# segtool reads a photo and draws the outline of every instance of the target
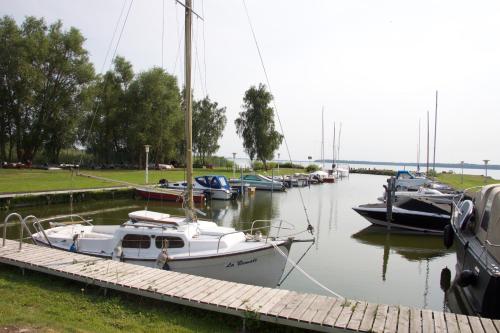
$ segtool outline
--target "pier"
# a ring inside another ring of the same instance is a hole
[[[0,263],[64,278],[95,286],[187,306],[273,323],[323,332],[345,332],[349,331],[383,333],[500,333],[500,321],[464,315],[412,308],[396,305],[377,304],[366,302],[250,285],[242,284],[146,267],[69,252],[11,240],[5,240],[5,244],[0,247]]]

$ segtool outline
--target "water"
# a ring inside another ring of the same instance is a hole
[[[333,184],[316,185],[300,189],[310,221],[315,229],[316,242],[300,263],[300,267],[328,288],[346,297],[378,303],[395,304],[438,310],[443,310],[444,294],[440,287],[440,270],[448,266],[453,276],[456,258],[453,251],[445,250],[440,237],[391,233],[378,229],[368,228],[371,224],[351,209],[354,205],[373,202],[382,194],[386,176],[352,174],[349,178]],[[214,201],[202,210],[221,225],[236,227],[240,229],[251,227],[249,222],[240,222],[259,219],[281,219],[294,224],[297,232],[305,230],[307,223],[298,188],[282,193],[258,192],[242,201],[231,202],[223,201]],[[95,224],[116,224],[124,222],[129,211],[143,208],[147,205],[150,209],[179,215],[184,212],[175,203],[151,202],[136,200],[117,200],[106,202],[90,202],[74,204],[73,212],[90,212]],[[326,291],[313,283],[295,269],[283,283],[282,288],[328,295]],[[68,204],[18,209],[22,215],[33,214],[44,217],[71,212]],[[294,243],[290,256],[295,262],[304,254],[310,243]],[[296,237],[304,239],[312,237],[305,232]],[[9,236],[15,237],[15,228],[9,228]],[[110,212],[98,212],[108,208],[117,209]],[[7,212],[0,212],[2,221]]]

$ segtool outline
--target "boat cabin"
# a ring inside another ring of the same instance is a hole
[[[475,208],[471,226],[475,235],[480,242],[495,259],[500,260],[500,184],[484,186],[482,190],[475,195]]]
[[[195,181],[200,185],[203,187],[215,189],[224,189],[231,190],[231,188],[227,179],[225,176],[213,175],[208,175],[206,176],[201,176],[195,177]]]

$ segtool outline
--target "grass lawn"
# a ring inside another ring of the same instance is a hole
[[[449,185],[457,189],[465,189],[477,186],[481,186],[489,184],[500,183],[500,180],[497,180],[490,177],[485,178],[484,176],[480,175],[463,175],[463,183],[462,180],[462,175],[458,174],[439,173],[436,177],[438,181]]]
[[[0,264],[0,332],[6,327],[27,328],[40,332],[232,332],[239,332],[242,328],[242,318],[205,311],[117,292],[108,291],[108,295],[104,296],[102,288],[88,287],[84,284],[26,270],[24,277],[19,268]],[[300,331],[247,319],[248,332],[269,332]]]
[[[0,193],[23,192],[50,190],[60,190],[89,188],[106,187],[120,185],[119,183],[108,182],[80,176],[77,176],[66,170],[56,170],[52,171],[32,169],[0,169]],[[145,184],[145,172],[142,170],[107,170],[103,171],[91,170],[81,170],[82,173],[123,181],[135,184]],[[164,178],[170,181],[177,181],[185,179],[185,172],[182,168],[175,170],[149,170],[149,184],[156,184],[160,179]],[[215,169],[211,170],[203,169],[194,169],[194,176],[212,174],[224,175],[229,178],[233,178],[233,171],[224,169]],[[280,168],[280,175],[305,171],[300,169],[286,169]],[[279,174],[275,168],[274,175]],[[271,171],[268,171],[267,175],[271,175]],[[238,172],[235,177],[239,177]]]

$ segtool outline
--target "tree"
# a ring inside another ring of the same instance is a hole
[[[1,90],[0,95],[0,126],[3,134],[0,143],[0,149],[5,151],[5,142],[9,141],[9,151],[15,145],[18,161],[32,161],[37,153],[43,149],[51,162],[57,162],[61,149],[71,146],[76,140],[76,130],[82,111],[82,98],[94,77],[93,67],[88,58],[88,53],[83,47],[84,38],[75,27],[63,32],[61,20],[47,27],[43,19],[27,17],[20,29],[10,17],[4,17],[0,22],[0,39],[2,43],[0,59]]]
[[[243,100],[243,111],[239,113],[239,118],[235,122],[237,133],[243,140],[243,145],[252,162],[255,157],[262,161],[267,171],[267,166],[266,161],[272,159],[276,150],[278,149],[284,137],[275,130],[273,107],[269,106],[273,99],[272,95],[263,84],[259,84],[259,87],[251,86],[245,93]]]
[[[125,140],[126,148],[131,158],[141,164],[144,160],[144,145],[148,144],[152,146],[151,156],[153,161],[158,163],[178,157],[177,149],[184,136],[184,117],[180,108],[181,102],[180,92],[178,87],[176,78],[160,68],[153,68],[138,75],[130,85],[127,94],[127,114],[121,119],[127,127]]]
[[[195,101],[193,104],[193,149],[199,156],[203,165],[205,164],[205,159],[215,153],[219,148],[218,141],[221,137],[225,127],[227,120],[225,115],[226,109],[224,106],[219,108],[217,102],[212,102],[207,95],[205,98],[199,101]]]

